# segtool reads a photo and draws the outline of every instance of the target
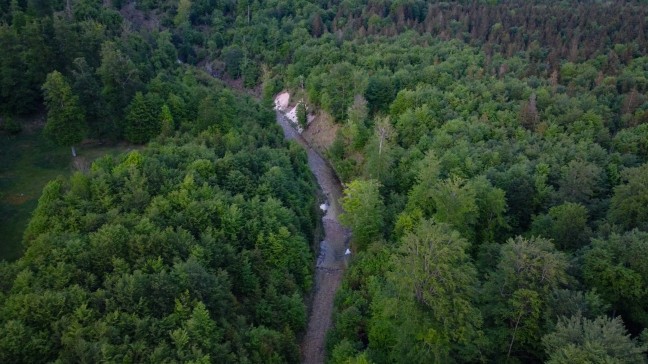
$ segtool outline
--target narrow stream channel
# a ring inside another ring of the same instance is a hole
[[[334,298],[341,281],[343,272],[346,266],[345,261],[345,252],[348,246],[350,232],[339,224],[338,217],[342,210],[338,200],[342,197],[342,188],[339,180],[330,165],[312,148],[308,144],[292,125],[290,121],[281,111],[276,111],[277,123],[282,127],[286,139],[294,140],[304,147],[308,156],[308,164],[327,200],[328,209],[322,220],[325,234],[324,239],[320,244],[320,252],[317,260],[315,276],[314,294],[309,316],[307,331],[301,346],[302,352],[302,361],[307,364],[319,364],[324,363],[326,334],[331,326]]]

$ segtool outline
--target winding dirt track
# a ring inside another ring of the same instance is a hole
[[[306,149],[308,156],[308,164],[322,190],[327,197],[328,210],[322,220],[325,234],[324,240],[320,244],[320,252],[317,260],[315,277],[314,294],[308,324],[307,331],[301,346],[303,364],[319,364],[324,363],[325,355],[325,343],[326,335],[332,323],[332,316],[335,294],[340,284],[346,264],[344,253],[348,245],[350,232],[339,224],[338,217],[342,210],[338,200],[342,197],[342,189],[339,180],[330,165],[312,148],[293,127],[291,123],[282,112],[278,111],[276,113],[278,124],[283,128],[286,139],[294,140]]]

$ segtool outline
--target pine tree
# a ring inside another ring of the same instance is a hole
[[[125,138],[131,142],[140,144],[146,142],[159,133],[160,129],[160,121],[152,110],[151,106],[142,93],[138,91],[128,108],[128,112],[126,119]]]
[[[167,104],[163,104],[160,115],[161,125],[161,135],[168,136],[172,134],[175,128],[174,123],[173,116]]]
[[[42,89],[44,93],[45,103],[48,110],[47,119],[47,123],[45,127],[45,133],[50,138],[58,145],[71,147],[72,156],[76,157],[76,151],[74,145],[81,141],[86,131],[84,110],[79,106],[79,98],[73,94],[69,84],[60,72],[54,71],[48,75]]]
[[[305,104],[301,101],[297,106],[296,114],[299,125],[303,128],[306,128],[308,122],[307,117],[307,110]]]

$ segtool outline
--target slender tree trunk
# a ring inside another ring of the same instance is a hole
[[[71,152],[73,157],[77,157],[76,150],[74,146],[71,146]]]
[[[523,312],[521,311],[517,319],[512,336],[509,346],[507,356],[507,358],[510,358],[511,353],[513,344],[514,343],[516,334]]]

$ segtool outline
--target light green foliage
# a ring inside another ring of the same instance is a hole
[[[418,166],[417,184],[410,190],[408,200],[408,209],[418,209],[438,221],[450,224],[465,237],[471,240],[477,238],[481,241],[492,241],[508,228],[505,218],[507,208],[504,191],[498,188],[493,187],[489,181],[483,177],[468,181],[455,176],[445,180],[438,179],[441,168],[441,164],[433,152],[429,152]]]
[[[440,222],[448,223],[464,236],[471,240],[474,236],[473,228],[477,221],[478,217],[478,210],[476,200],[476,192],[472,186],[464,180],[459,177],[452,177],[439,183],[430,191],[432,203],[435,210],[433,214],[434,219]]]
[[[346,123],[344,131],[349,144],[353,149],[357,150],[363,147],[365,144],[369,135],[369,130],[365,124],[368,114],[367,101],[360,95],[355,95],[353,104],[349,107],[347,125]]]
[[[422,160],[418,163],[416,180],[417,184],[410,190],[409,194],[408,205],[412,207],[417,207],[423,210],[429,215],[433,213],[433,205],[429,204],[432,198],[432,194],[435,187],[439,182],[438,180],[440,172],[440,162],[433,151],[429,151]]]
[[[603,118],[599,115],[592,111],[588,111],[581,116],[578,120],[571,125],[570,130],[578,139],[585,139],[594,141],[603,140],[609,138],[605,129]]]
[[[447,357],[451,350],[476,353],[481,337],[481,315],[474,305],[478,284],[476,271],[470,262],[467,252],[470,244],[456,232],[450,229],[449,225],[435,223],[430,220],[422,220],[414,230],[404,235],[394,265],[396,269],[392,277],[395,286],[400,287],[404,299],[414,299],[429,310],[428,316],[431,321],[430,332],[438,342],[435,351],[442,353],[441,358]]]
[[[646,350],[645,345],[641,345],[631,338],[619,317],[613,318],[601,317],[591,320],[578,315],[560,319],[554,331],[543,337],[543,343],[549,359],[546,363],[555,364],[582,363],[646,363],[645,354]]]
[[[370,304],[377,293],[378,285],[390,264],[390,254],[384,246],[374,245],[375,248],[360,252],[356,255],[354,262],[345,273],[345,277],[336,297],[336,310],[333,319],[335,324],[330,330],[327,342],[328,352],[335,361],[342,362],[364,348],[363,340],[366,340],[365,334],[368,330],[371,309]]]
[[[349,124],[357,124],[364,123],[368,116],[368,112],[367,103],[366,99],[361,95],[355,95],[353,104],[349,107],[348,116],[348,120]]]
[[[189,18],[192,4],[190,0],[179,0],[178,6],[176,15],[173,20],[176,27],[180,27],[189,26]]]
[[[341,201],[342,206],[345,212],[340,216],[340,221],[352,230],[353,239],[361,251],[370,244],[379,240],[382,234],[384,211],[384,205],[381,197],[379,193],[380,184],[374,180],[354,180],[344,189],[344,196]]]
[[[622,153],[634,154],[648,159],[648,124],[642,124],[635,127],[624,129],[615,135],[613,142],[615,149]]]
[[[627,230],[637,227],[643,230],[648,229],[648,163],[636,168],[629,168],[622,173],[623,183],[615,187],[608,216],[611,222],[615,223]]]
[[[583,275],[586,283],[597,290],[605,300],[611,303],[628,318],[643,325],[648,324],[648,313],[643,304],[648,296],[646,285],[648,281],[648,270],[643,259],[648,249],[648,233],[636,230],[621,234],[613,234],[607,239],[593,239],[592,249],[586,252],[584,256]]]
[[[394,130],[389,118],[381,118],[375,122],[373,135],[370,139],[365,148],[366,161],[365,164],[365,176],[382,182],[388,181],[393,177],[391,168],[393,163],[394,156],[393,141],[395,138]]]
[[[476,235],[479,242],[493,242],[499,240],[504,234],[510,228],[506,220],[506,215],[508,208],[505,196],[505,192],[501,189],[493,186],[485,177],[478,177],[471,182],[476,192],[476,199],[479,215],[475,229]]]
[[[79,100],[77,96],[73,95],[71,87],[60,72],[54,71],[48,75],[47,79],[43,87],[44,96],[48,111],[47,122],[45,129],[45,133],[58,144],[64,146],[73,146],[81,141],[86,130],[85,120],[85,116],[83,111],[79,105]]]
[[[398,297],[390,295],[386,292],[382,291],[376,293],[371,304],[372,316],[368,324],[368,333],[369,345],[367,351],[376,363],[391,362],[443,362],[448,359],[448,344],[443,337],[439,337],[422,309],[412,300],[403,300]]]
[[[493,280],[502,284],[497,288],[505,292],[513,292],[518,289],[529,289],[545,293],[549,292],[566,283],[566,258],[564,254],[557,251],[549,240],[537,237],[528,239],[517,237],[506,242],[501,249],[501,256],[497,271],[493,276]]]
[[[434,121],[432,113],[426,105],[412,109],[408,109],[399,116],[395,125],[399,138],[400,143],[406,147],[410,147],[418,143],[421,138],[426,135],[438,124]]]
[[[154,52],[151,60],[156,70],[169,69],[173,67],[176,62],[178,55],[177,51],[175,47],[172,42],[172,35],[169,31],[160,32],[156,40],[156,44],[157,48]]]
[[[162,107],[160,114],[161,126],[161,135],[165,136],[169,136],[173,134],[175,129],[174,119],[169,107],[165,103]]]
[[[335,364],[339,364],[348,363],[351,357],[355,355],[356,351],[348,340],[343,340],[334,347],[332,351],[330,351],[330,358],[329,362]]]

